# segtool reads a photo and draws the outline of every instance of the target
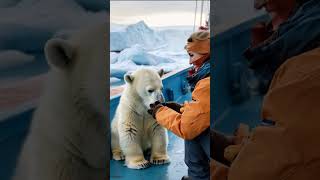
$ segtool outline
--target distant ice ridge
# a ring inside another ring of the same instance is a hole
[[[34,56],[26,54],[22,52],[14,50],[8,50],[6,51],[0,51],[0,70],[6,69],[12,67],[19,65],[22,65],[31,62],[35,60]]]
[[[178,26],[177,27],[171,26],[173,27],[165,27],[153,29],[147,26],[147,24],[143,21],[127,26],[118,24],[111,24],[110,45],[110,51],[121,51],[127,48],[131,47],[136,44],[142,45],[146,49],[150,50],[163,49],[175,51],[179,50],[183,50],[186,40],[192,32],[192,27],[187,26],[182,28]]]
[[[192,27],[170,27],[152,28],[148,27],[146,23],[142,21],[138,22],[138,23],[129,25],[111,24],[110,47],[112,52],[110,53],[111,83],[116,82],[114,78],[123,80],[123,76],[129,71],[133,71],[142,67],[147,67],[157,69],[163,69],[167,72],[187,67],[189,66],[188,61],[188,56],[184,48],[187,39],[192,32]]]

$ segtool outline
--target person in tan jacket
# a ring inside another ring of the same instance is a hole
[[[317,48],[287,60],[277,71],[273,79],[269,90],[264,99],[262,111],[262,115],[264,119],[272,119],[275,125],[264,127],[257,127],[252,134],[249,140],[242,149],[229,169],[228,180],[293,180],[316,180],[320,179],[320,143],[319,139],[320,135],[320,113],[319,115],[320,103],[320,48]]]
[[[158,103],[151,105],[150,112],[159,124],[171,131],[178,136],[185,139],[185,162],[188,167],[188,176],[185,176],[181,179],[185,180],[189,179],[196,180],[209,180],[210,172],[209,160],[210,158],[210,140],[209,136],[210,118],[210,35],[208,31],[199,31],[192,34],[189,39],[185,48],[189,54],[190,58],[190,64],[194,64],[187,78],[192,91],[192,101],[186,102],[182,105],[173,102],[165,103]]]
[[[271,73],[272,80],[264,97],[262,109],[262,124],[254,129],[247,141],[243,143],[236,157],[233,161],[230,167],[225,166],[220,163],[212,163],[212,169],[213,179],[218,180],[300,180],[305,179],[312,180],[316,180],[320,179],[320,144],[318,138],[320,135],[320,116],[319,112],[320,106],[320,97],[319,93],[320,89],[320,23],[320,1],[316,0],[306,0],[302,1],[297,1],[297,7],[294,12],[285,23],[280,24],[271,42],[265,42],[261,47],[269,53],[266,56],[261,50],[258,58],[253,58],[258,73],[264,68],[274,66],[275,73]],[[266,2],[276,2],[276,0]],[[253,48],[253,52],[257,50]]]
[[[262,115],[263,119],[273,119],[274,126],[259,126],[253,131],[249,140],[242,148],[236,159],[233,162],[230,168],[218,162],[212,162],[212,180],[243,180],[300,180],[304,179],[313,180],[318,180],[320,177],[320,143],[318,137],[320,137],[320,116],[319,112],[320,106],[320,48],[315,49],[289,59],[278,69],[272,81],[268,92],[265,97],[263,102]]]

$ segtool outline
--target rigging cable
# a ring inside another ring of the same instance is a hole
[[[197,13],[197,1],[199,0],[196,0],[195,14],[194,19],[194,23],[193,32],[195,32],[196,21]]]

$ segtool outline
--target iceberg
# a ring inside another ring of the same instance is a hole
[[[130,71],[133,71],[139,68],[146,67],[146,68],[163,69],[167,73],[179,69],[188,67],[188,55],[184,48],[187,39],[192,32],[192,27],[172,27],[150,28],[145,22],[141,21],[137,23],[129,25],[124,25],[111,23],[110,46],[110,77],[113,78],[123,79],[123,76]],[[119,85],[119,82],[112,79],[111,85],[115,84]]]
[[[144,21],[140,21],[140,22],[128,26],[124,28],[119,26],[115,28],[111,26],[110,41],[110,50],[113,51],[121,51],[134,45],[137,44],[141,45],[147,49],[151,49],[149,50],[155,49],[162,45],[164,43],[164,39],[157,32],[146,25]]]

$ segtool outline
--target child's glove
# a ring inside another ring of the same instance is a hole
[[[157,118],[155,117],[157,112],[160,107],[164,107],[163,106],[159,101],[154,102],[156,103],[150,104],[150,109],[148,111],[149,114],[152,115],[152,116],[155,120]]]
[[[181,113],[180,109],[182,108],[182,105],[174,102],[166,102],[161,104],[170,108],[179,113]]]

